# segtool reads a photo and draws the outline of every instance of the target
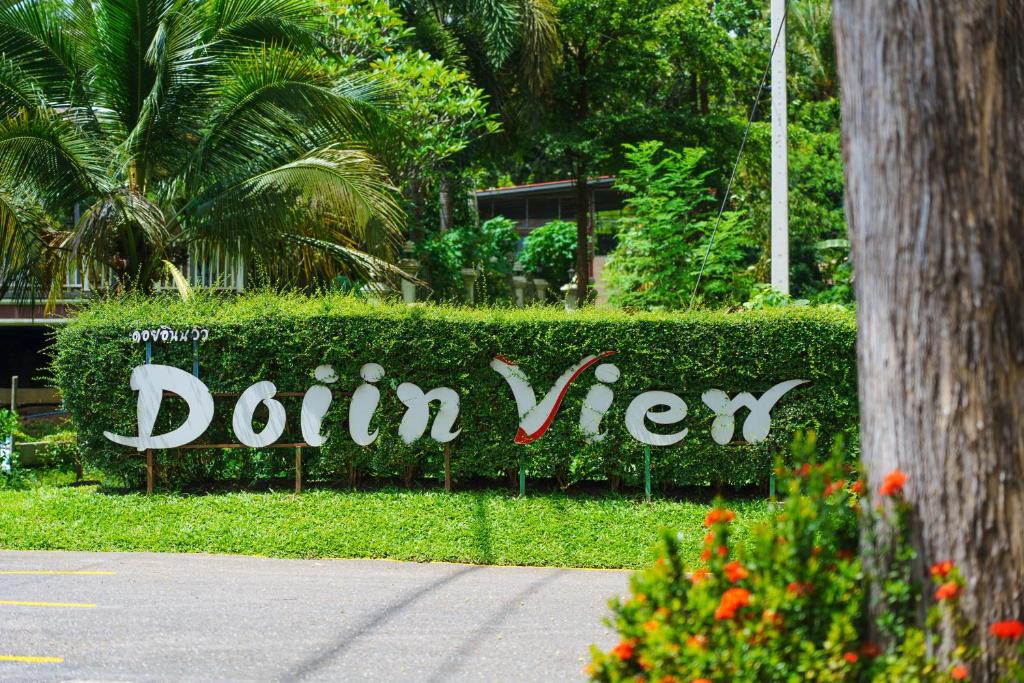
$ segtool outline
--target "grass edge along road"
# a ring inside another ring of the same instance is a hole
[[[681,533],[689,564],[697,564],[705,532],[701,524],[711,504],[657,500],[647,504],[621,497],[579,497],[553,493],[520,497],[497,491],[446,493],[389,489],[369,492],[311,491],[298,496],[281,493],[231,493],[195,496],[160,494],[152,496],[99,493],[94,487],[66,488],[43,486],[28,490],[0,490],[0,548],[14,550],[143,551],[235,554],[290,558],[382,558],[399,560],[594,568],[638,568],[653,561],[653,547],[664,527]],[[738,517],[733,532],[742,537],[769,512],[767,500],[730,502]]]

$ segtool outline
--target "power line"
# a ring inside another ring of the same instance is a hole
[[[738,169],[751,126],[756,115],[760,99],[769,76],[771,69],[772,61],[788,16],[789,1],[787,0],[784,6],[783,16],[779,26],[779,30],[774,37],[767,64],[763,73],[741,140],[735,161],[722,200],[704,257],[688,305],[687,310],[691,309],[697,294],[714,242]]]

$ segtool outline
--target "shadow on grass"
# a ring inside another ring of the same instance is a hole
[[[480,563],[485,564],[494,564],[494,554],[491,540],[490,525],[487,512],[486,501],[486,495],[476,494],[473,501],[473,533],[475,542],[480,554]]]

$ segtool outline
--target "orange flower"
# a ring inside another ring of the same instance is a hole
[[[797,596],[803,595],[809,593],[813,588],[813,584],[809,583],[805,584],[797,582],[791,582],[787,587],[787,593]]]
[[[958,664],[953,667],[950,673],[952,680],[968,680],[968,672],[967,667],[962,664]]]
[[[1018,639],[1024,636],[1024,623],[1018,620],[1010,620],[993,623],[990,628],[990,634],[1001,639]]]
[[[863,482],[858,479],[850,486],[850,490],[855,494],[861,494],[863,491]]]
[[[666,674],[659,679],[659,683],[676,683],[677,679],[672,675]]]
[[[933,577],[941,579],[945,579],[947,575],[951,572],[954,566],[952,561],[946,560],[948,561],[939,562],[932,565],[930,569],[930,572]]]
[[[665,606],[658,608],[655,612],[655,614],[663,619],[667,618],[670,614],[670,610]]]
[[[738,581],[748,577],[748,573],[739,561],[734,560],[725,565],[724,570],[726,576],[731,583],[737,583]]]
[[[824,497],[829,497],[834,493],[845,488],[846,483],[844,480],[840,480],[827,485],[824,491]]]
[[[750,592],[741,588],[732,588],[725,591],[715,612],[715,618],[719,620],[732,619],[739,608],[750,604]]]
[[[691,683],[711,683],[710,679],[704,678],[698,678],[692,680]]]
[[[696,649],[701,650],[705,649],[708,641],[706,636],[699,634],[692,636],[687,640],[687,646]]]
[[[704,524],[705,527],[711,527],[714,523],[723,522],[727,523],[732,521],[736,518],[734,512],[726,509],[720,509],[716,508],[711,510],[706,517]]]
[[[690,578],[691,582],[695,585],[706,579],[710,574],[708,570],[702,568],[698,568],[692,572]]]
[[[902,494],[904,486],[908,479],[907,475],[900,470],[896,469],[889,473],[884,479],[879,491],[882,496],[897,496]]]
[[[881,649],[876,643],[869,641],[863,644],[860,649],[861,656],[862,655],[869,658],[875,658],[881,654]]]
[[[704,541],[706,545],[710,545],[714,542],[715,536],[714,532],[709,531],[706,535]]]
[[[709,547],[701,553],[700,557],[701,561],[706,562],[710,559],[711,555],[711,551]]]
[[[779,627],[783,621],[782,616],[773,610],[767,609],[762,612],[762,621]]]
[[[935,593],[935,599],[940,601],[957,597],[960,592],[960,586],[954,581],[950,581],[941,585]]]
[[[627,661],[633,657],[636,639],[630,639],[628,640],[622,640],[616,647],[612,649],[612,654],[622,661]]]
[[[856,664],[859,658],[857,654],[853,652],[847,652],[842,656],[848,663],[852,664]]]
[[[648,633],[652,633],[660,627],[660,623],[657,621],[652,619],[644,623],[644,628]]]
[[[720,545],[717,550],[718,555],[722,557],[724,557],[728,555],[728,549],[725,545]]]

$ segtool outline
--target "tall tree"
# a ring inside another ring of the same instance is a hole
[[[317,5],[306,0],[166,0],[67,2],[0,0],[0,292],[11,286],[60,291],[68,268],[79,266],[92,272],[113,271],[122,287],[147,290],[161,275],[162,261],[180,259],[189,244],[212,246],[260,262],[264,270],[313,278],[337,273],[339,260],[354,270],[384,266],[362,250],[391,254],[404,220],[382,168],[359,145],[373,130],[388,125],[379,108],[381,93],[369,80],[352,77],[338,81],[310,54],[317,51],[321,21]],[[82,209],[80,220],[65,224],[75,205]]]
[[[969,583],[961,606],[983,632],[992,621],[1019,616],[1024,600],[1024,307],[1024,83],[1024,3],[968,0],[952,4],[938,0],[835,0],[834,9],[842,103],[849,223],[857,280],[862,449],[869,479],[875,490],[887,472],[899,467],[910,476],[906,494],[916,510],[912,523],[922,568],[934,560],[955,560]],[[992,639],[978,638],[982,653],[971,680],[995,680]]]

